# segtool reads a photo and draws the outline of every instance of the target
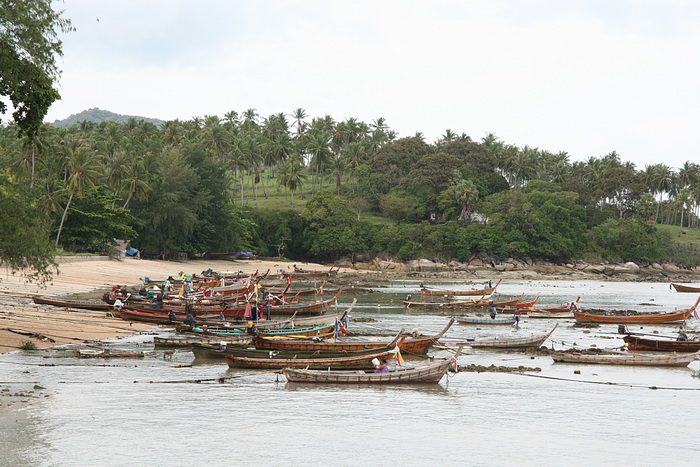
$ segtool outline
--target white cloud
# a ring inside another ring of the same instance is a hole
[[[698,120],[697,51],[700,34],[694,26],[700,9],[694,2],[519,1],[337,1],[191,2],[175,0],[102,2],[67,0],[63,6],[78,30],[66,37],[60,91],[64,99],[53,106],[47,120],[59,119],[94,106],[120,113],[168,119],[186,119],[254,108],[263,116],[304,107],[311,116],[330,115],[338,120],[355,117],[368,122],[382,116],[402,137],[421,132],[432,142],[448,128],[476,139],[491,131],[508,143],[570,153],[574,161],[615,151],[641,168],[647,163],[664,162],[676,167],[695,158],[692,125]]]

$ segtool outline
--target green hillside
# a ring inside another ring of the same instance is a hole
[[[108,121],[112,121],[122,123],[126,122],[131,119],[140,120],[158,125],[164,123],[164,121],[157,119],[138,116],[126,115],[117,114],[106,110],[102,110],[98,108],[93,108],[71,115],[65,119],[54,121],[51,126],[65,128],[83,121],[86,121],[98,123]]]

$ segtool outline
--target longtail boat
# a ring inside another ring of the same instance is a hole
[[[559,319],[574,319],[574,314],[570,311],[562,312],[540,311],[527,311],[527,317],[530,318]]]
[[[395,349],[389,346],[385,349],[345,350],[318,350],[314,351],[304,350],[263,350],[237,345],[228,345],[224,342],[220,343],[192,343],[192,350],[196,358],[205,359],[225,359],[226,355],[232,355],[242,357],[265,358],[334,358],[344,356],[361,356],[371,354],[376,354],[385,350],[387,351]]]
[[[225,342],[229,345],[249,345],[253,342],[250,336],[209,338],[205,337],[179,336],[169,337],[159,336],[155,336],[153,341],[155,347],[189,347],[195,344],[211,344],[219,345],[223,342]]]
[[[258,335],[262,337],[284,337],[288,336],[297,337],[317,337],[321,338],[332,337],[336,331],[336,324],[332,323],[318,326],[302,328],[282,329],[257,329]],[[205,336],[245,336],[247,331],[243,329],[219,327],[213,328],[203,326],[201,327],[194,327],[189,331],[196,335]]]
[[[421,288],[421,295],[438,296],[452,295],[467,296],[488,296],[492,295],[495,291],[497,287],[502,281],[502,279],[500,279],[493,287],[489,287],[480,289],[471,289],[459,291],[435,289],[431,289],[424,287]]]
[[[227,364],[232,368],[265,369],[281,369],[289,367],[296,368],[321,369],[335,368],[338,369],[368,369],[375,368],[371,360],[378,359],[388,359],[397,355],[390,351],[379,351],[381,352],[357,355],[333,357],[323,358],[325,357],[279,358],[266,356],[260,357],[252,357],[238,356],[230,354],[226,355]]]
[[[484,318],[458,317],[456,320],[458,324],[465,325],[511,325],[516,323],[517,321],[515,317],[502,319],[496,318],[492,319],[488,318]]]
[[[576,363],[607,364],[644,366],[676,366],[683,367],[687,366],[692,362],[700,358],[700,354],[696,353],[689,354],[685,353],[677,354],[646,355],[637,353],[627,353],[623,352],[611,354],[591,354],[560,352],[556,352],[549,354],[555,362]]]
[[[295,271],[287,273],[287,272],[281,274],[285,277],[301,278],[312,277],[327,277],[337,275],[341,267],[336,268],[332,267],[327,271],[310,270],[296,269]]]
[[[433,301],[429,302],[419,302],[411,300],[404,300],[403,303],[407,309],[416,309],[439,310],[464,309],[471,309],[478,305],[484,298],[483,296],[475,299],[462,299],[443,302],[437,302]]]
[[[691,316],[700,299],[699,297],[695,305],[691,308],[677,312],[661,313],[644,313],[625,315],[609,315],[588,313],[576,310],[572,311],[577,322],[609,323],[616,324],[661,324],[683,322]]]
[[[670,283],[677,292],[688,293],[700,293],[700,287],[687,286],[685,285],[674,283]]]
[[[272,316],[278,316],[291,315],[295,314],[299,316],[306,316],[319,315],[325,313],[335,303],[336,303],[341,291],[333,297],[327,300],[308,304],[270,305],[265,307],[265,314],[269,311]]]
[[[450,368],[454,366],[463,347],[459,347],[451,358],[420,365],[412,368],[403,368],[385,373],[380,373],[375,371],[329,370],[316,370],[292,368],[284,368],[283,373],[288,382],[299,383],[353,384],[411,384],[438,383],[444,376]]]
[[[56,297],[42,296],[36,295],[32,297],[32,301],[37,304],[48,305],[60,307],[86,309],[100,311],[108,311],[112,309],[112,306],[100,300],[84,300]]]
[[[641,351],[677,352],[696,352],[700,351],[700,341],[681,341],[668,339],[648,338],[631,335],[623,336],[624,343],[625,342],[630,350]]]
[[[328,349],[351,350],[357,350],[382,347],[388,344],[384,341],[354,341],[332,342],[299,342],[259,338],[255,338],[253,342],[256,348],[269,350],[284,349]],[[432,336],[422,337],[408,337],[397,343],[399,347],[402,351],[413,353],[426,353],[430,347],[436,343],[449,329],[455,323],[455,318],[451,318],[445,328],[440,332]],[[404,330],[402,329],[397,337],[397,339]]]
[[[551,335],[558,326],[557,324],[549,331],[542,333],[536,333],[529,336],[512,338],[504,337],[500,337],[488,339],[482,339],[463,341],[458,341],[451,344],[452,345],[465,345],[476,348],[494,348],[498,349],[511,348],[525,348],[540,347]]]

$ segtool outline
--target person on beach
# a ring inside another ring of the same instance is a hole
[[[491,308],[490,315],[491,318],[495,320],[497,315],[497,309],[494,302],[492,301],[489,302]]]
[[[514,314],[515,324],[516,327],[519,327],[519,323],[521,318],[521,314],[520,310],[516,310]]]
[[[196,320],[193,314],[189,312],[184,321],[184,324],[195,327],[197,324]]]

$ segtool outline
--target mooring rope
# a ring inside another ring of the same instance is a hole
[[[592,381],[558,377],[515,372],[507,373],[509,374],[553,380],[572,382],[593,384],[613,386],[621,386],[635,388],[643,388],[655,390],[665,390],[688,391],[700,391],[700,388],[684,388],[672,387],[656,386],[654,385],[650,386],[638,384],[628,383],[605,382],[599,381]]]

